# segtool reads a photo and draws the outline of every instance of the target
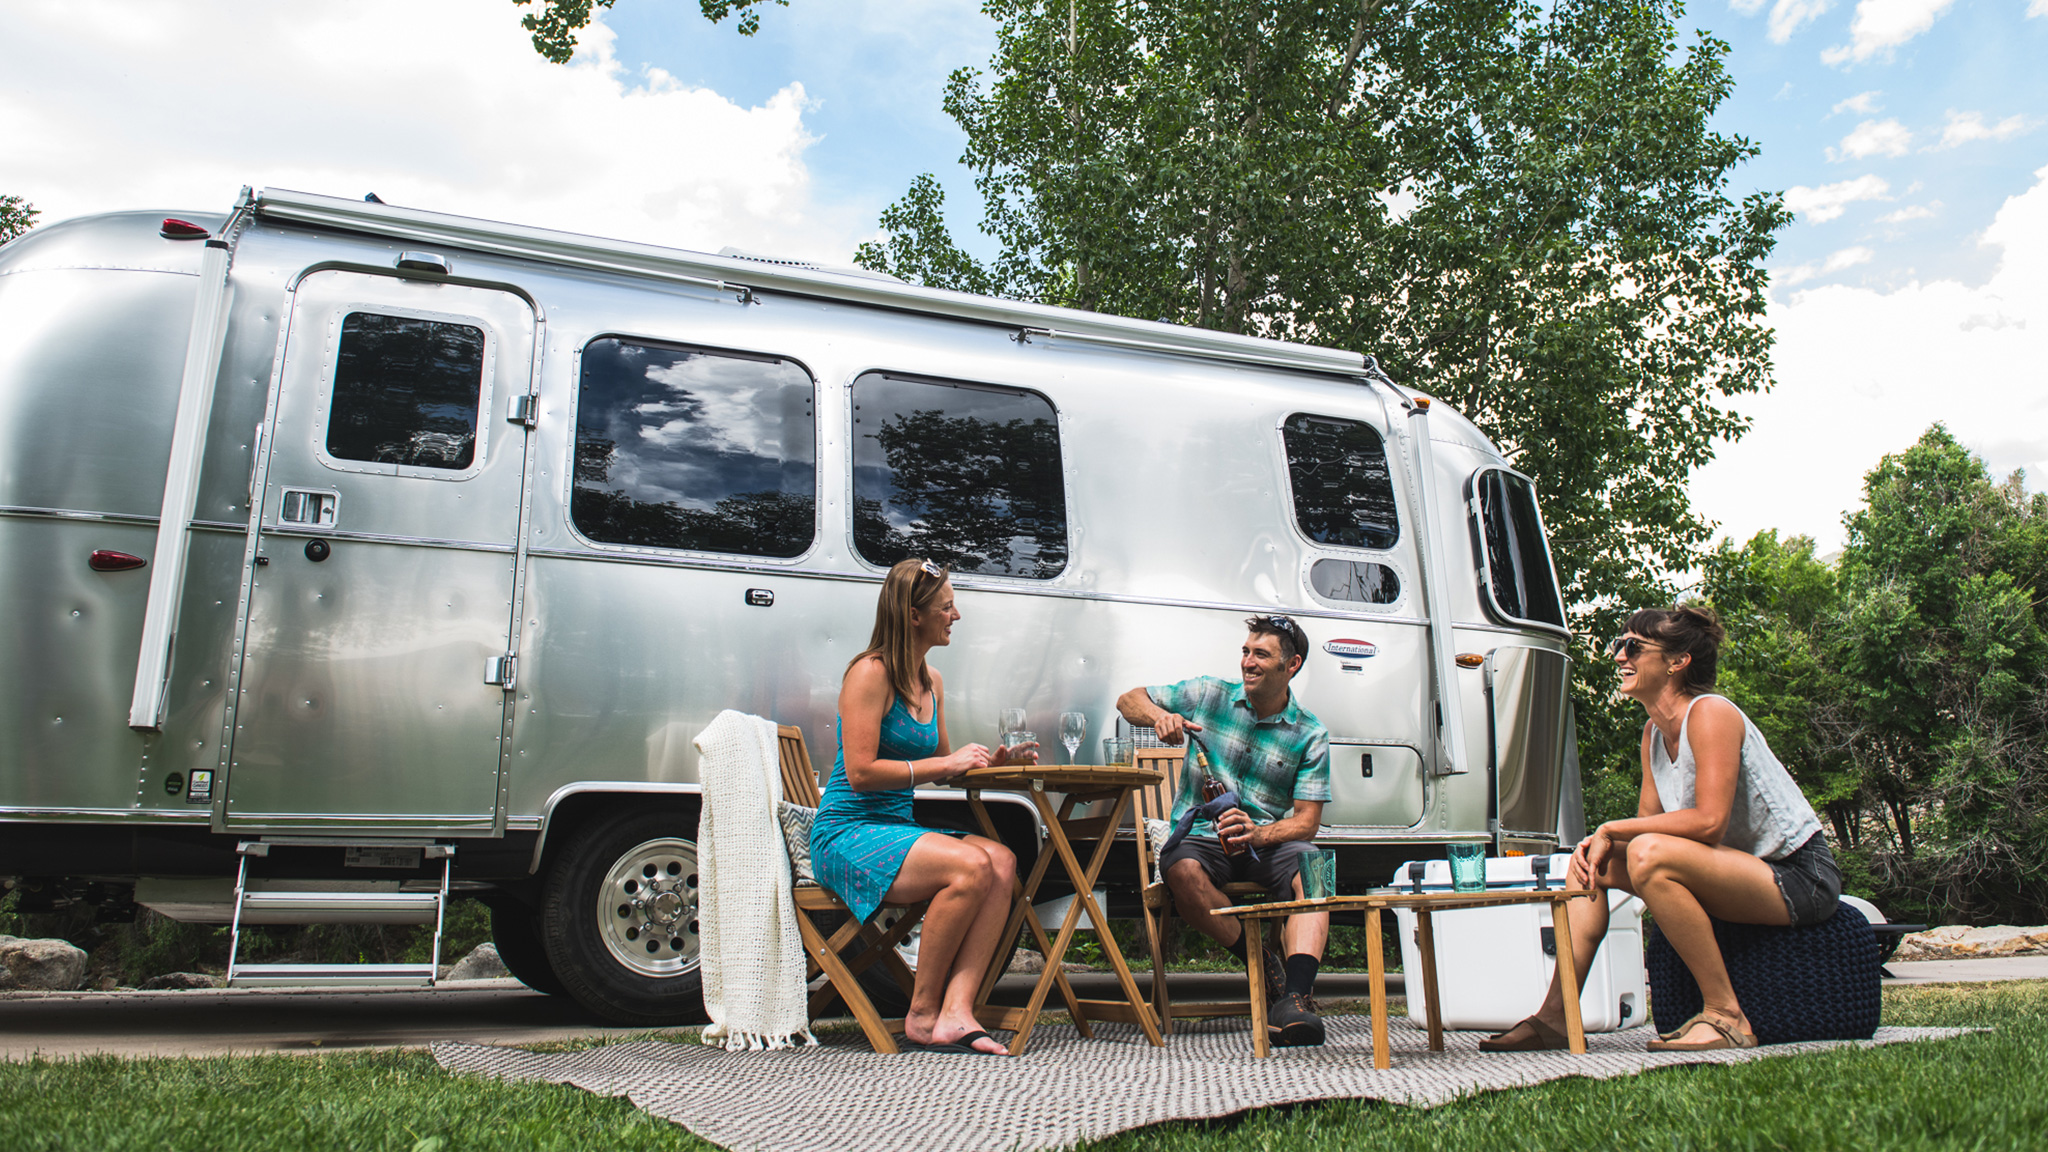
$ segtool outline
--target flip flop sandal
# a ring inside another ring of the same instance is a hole
[[[1703,1013],[1694,1019],[1713,1029],[1718,1035],[1711,1040],[1694,1042],[1661,1039],[1648,1042],[1647,1051],[1698,1052],[1754,1048],[1758,1046],[1757,1038],[1749,1032],[1738,1032],[1728,1023]]]
[[[1569,1048],[1569,1039],[1565,1034],[1552,1028],[1535,1016],[1530,1016],[1503,1032],[1480,1041],[1478,1047],[1481,1052],[1515,1052],[1561,1050]],[[1510,1041],[1503,1038],[1526,1025],[1529,1034],[1527,1038]]]
[[[940,1044],[921,1044],[905,1039],[904,1048],[909,1051],[918,1051],[943,1054],[965,1054],[989,1056],[1007,1055],[1007,1053],[992,1053],[973,1047],[974,1042],[979,1039],[986,1039],[994,1041],[994,1037],[984,1030],[977,1030],[963,1035],[954,1041]]]

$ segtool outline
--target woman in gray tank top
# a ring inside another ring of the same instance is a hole
[[[1575,848],[1568,875],[1574,886],[1594,888],[1597,898],[1571,902],[1569,924],[1582,987],[1607,928],[1609,888],[1639,895],[1700,987],[1704,1011],[1647,1046],[1653,1050],[1705,1050],[1752,1047],[1757,1043],[1729,980],[1709,919],[1779,926],[1818,923],[1833,915],[1840,892],[1840,875],[1814,811],[1752,722],[1729,700],[1712,694],[1724,629],[1709,609],[1683,607],[1637,611],[1610,650],[1621,669],[1621,692],[1642,702],[1648,714],[1641,745],[1642,781],[1636,817],[1604,823]],[[1562,992],[1555,979],[1539,1013],[1479,1045],[1485,1051],[1517,1051],[1566,1047]]]

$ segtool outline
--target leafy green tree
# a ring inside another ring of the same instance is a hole
[[[1374,352],[1399,380],[1456,404],[1540,484],[1564,590],[1581,634],[1606,636],[1629,608],[1671,599],[1667,574],[1695,567],[1710,530],[1688,507],[1687,476],[1746,425],[1722,400],[1768,386],[1771,333],[1763,321],[1766,258],[1788,216],[1778,195],[1729,196],[1728,173],[1757,148],[1707,123],[1731,88],[1719,39],[1678,44],[1676,0],[1367,0],[1344,6],[1293,0],[990,0],[1000,45],[985,73],[962,69],[951,78],[944,105],[962,126],[998,255],[985,267],[968,260],[946,229],[936,184],[922,178],[884,218],[885,240],[862,247],[859,263],[918,282]],[[1613,668],[1582,651],[1579,731],[1588,768],[1635,772],[1637,719],[1608,703]]]
[[[2020,473],[1994,484],[1982,462],[1937,424],[1906,452],[1887,457],[1866,478],[1866,506],[1847,518],[1849,540],[1840,564],[1845,596],[1835,642],[1851,724],[1847,734],[1866,794],[1868,819],[1883,842],[1872,863],[1890,884],[1966,920],[2039,915],[2048,902],[2048,811],[2041,798],[2048,787],[2048,598],[2048,496],[2026,494]]]
[[[588,26],[599,7],[611,8],[616,0],[538,0],[539,8],[521,17],[521,26],[530,32],[536,51],[552,63],[567,63],[573,56],[579,31]],[[759,6],[770,0],[699,0],[701,13],[714,24],[735,15],[739,16],[735,29],[742,35],[753,36],[759,29]],[[535,4],[536,0],[511,0],[515,5],[523,7]],[[772,0],[778,5],[787,6],[788,0]]]
[[[4,243],[30,230],[40,212],[20,197],[9,195],[0,195],[0,243]]]

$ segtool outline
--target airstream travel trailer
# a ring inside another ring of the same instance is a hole
[[[696,1013],[694,735],[725,707],[799,724],[829,764],[840,673],[866,639],[882,572],[913,554],[950,564],[966,620],[942,658],[953,739],[994,742],[999,710],[1022,705],[1042,733],[1063,710],[1087,713],[1093,750],[1126,687],[1231,673],[1247,613],[1289,612],[1314,642],[1295,690],[1332,731],[1334,792],[1319,842],[1340,849],[1345,883],[1379,883],[1395,864],[1460,840],[1547,850],[1573,806],[1564,616],[1531,484],[1468,421],[1391,382],[1362,355],[924,289],[862,272],[662,249],[292,192],[262,191],[222,215],[114,214],[48,225],[0,249],[0,658],[0,873],[28,908],[78,898],[132,899],[176,918],[225,923],[436,922],[451,890],[490,902],[499,948],[519,976],[619,1020],[673,1020]],[[432,967],[278,968],[232,963],[234,983],[432,981]],[[1039,844],[1033,809],[1018,799],[1001,828],[1028,861]],[[958,795],[935,789],[925,807],[942,820]]]

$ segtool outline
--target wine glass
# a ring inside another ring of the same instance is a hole
[[[1003,708],[1000,713],[999,734],[1001,747],[1015,747],[1018,742],[1015,737],[1026,729],[1026,712],[1022,707]]]
[[[1060,740],[1069,753],[1069,765],[1075,763],[1074,757],[1086,733],[1086,719],[1084,714],[1079,712],[1063,712],[1060,718]]]

